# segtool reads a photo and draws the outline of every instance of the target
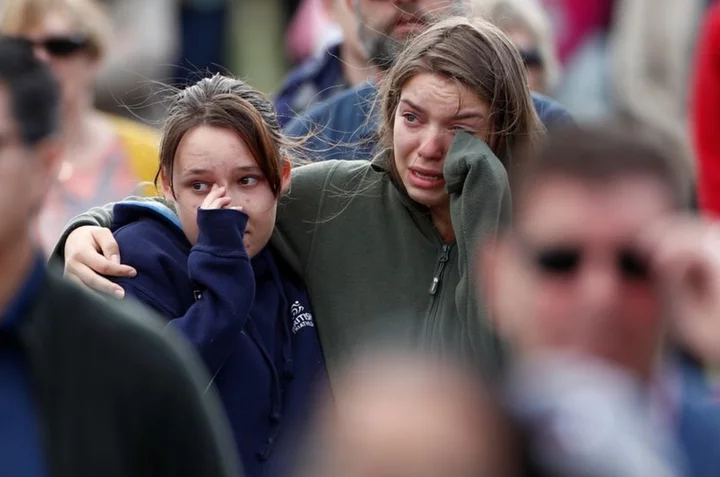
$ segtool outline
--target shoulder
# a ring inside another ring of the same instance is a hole
[[[189,249],[189,245],[181,229],[158,217],[140,216],[135,220],[118,226],[114,222],[113,234],[121,250],[124,262],[130,257],[135,257],[141,261],[159,252],[169,252],[175,249]],[[118,217],[122,212],[116,207],[114,212]]]
[[[356,183],[360,183],[369,175],[378,175],[383,174],[373,169],[371,162],[365,161],[329,160],[321,162],[305,165],[293,169],[291,187],[291,195],[294,188],[305,188],[309,187],[320,188],[319,190],[330,190],[335,187],[346,186]]]
[[[351,88],[339,93],[324,101],[319,103],[311,108],[304,114],[291,121],[286,128],[286,132],[290,135],[302,135],[312,131],[313,126],[319,125],[323,126],[327,125],[330,121],[336,122],[338,118],[338,114],[343,115],[350,113],[356,113],[357,109],[361,109],[360,114],[365,110],[369,110],[377,92],[375,87],[372,83],[366,82],[361,85]],[[369,106],[366,108],[357,108],[357,106]]]

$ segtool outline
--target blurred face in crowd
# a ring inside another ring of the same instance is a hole
[[[498,477],[516,474],[509,471],[515,460],[511,457],[510,437],[501,413],[479,385],[458,370],[422,360],[378,356],[353,366],[343,377],[329,404],[322,409],[315,427],[317,440],[311,443],[318,449],[316,460],[306,465],[300,476],[327,477],[341,475],[347,477],[466,477],[479,476]]]
[[[47,139],[34,146],[28,146],[22,141],[18,125],[11,112],[10,92],[5,85],[0,84],[0,210],[2,217],[0,224],[0,249],[14,245],[19,240],[24,240],[32,224],[44,201],[45,196],[53,181],[57,166],[58,150],[54,140]]]
[[[660,182],[649,178],[629,174],[602,185],[551,174],[520,198],[514,230],[503,235],[492,247],[488,247],[484,257],[485,283],[487,296],[501,330],[516,346],[522,356],[549,351],[567,351],[597,357],[625,368],[645,378],[649,377],[655,364],[664,329],[662,300],[651,270],[648,257],[638,243],[638,235],[672,211],[670,195]]]
[[[545,94],[548,93],[548,86],[545,77],[545,71],[542,57],[539,50],[538,43],[532,34],[520,24],[512,24],[502,29],[518,49],[520,53],[526,68],[530,90],[536,92]]]
[[[405,41],[423,30],[427,25],[440,19],[460,13],[466,0],[345,0],[355,15],[360,41],[364,47],[371,62],[383,70],[389,69]]]
[[[402,89],[400,100],[395,115],[393,136],[395,164],[400,179],[413,200],[435,211],[441,213],[449,207],[449,198],[445,188],[443,169],[445,158],[457,131],[464,131],[485,139],[488,133],[488,125],[489,105],[461,83],[441,76],[428,73],[421,73],[408,80]]]
[[[52,10],[47,12],[37,24],[25,30],[22,35],[34,43],[36,56],[41,60],[47,63],[59,81],[62,89],[62,103],[67,108],[76,108],[81,102],[86,100],[91,93],[99,68],[99,59],[90,53],[91,45],[91,40],[81,32],[66,13],[61,10]]]
[[[325,9],[331,21],[335,24],[340,27],[343,37],[342,36],[343,45],[354,55],[361,57],[366,57],[367,55],[359,39],[357,24],[354,17],[347,0],[324,0]]]

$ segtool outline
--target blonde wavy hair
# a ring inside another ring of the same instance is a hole
[[[0,33],[7,35],[23,35],[29,29],[36,27],[42,23],[46,15],[50,13],[59,13],[66,16],[78,31],[89,39],[89,52],[94,58],[101,60],[106,57],[111,38],[112,27],[111,22],[103,6],[94,0],[1,0],[0,5]]]

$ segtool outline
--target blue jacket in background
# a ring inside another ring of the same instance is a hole
[[[327,100],[312,107],[303,115],[296,118],[285,127],[285,132],[292,137],[304,137],[311,134],[304,146],[312,161],[340,159],[367,160],[372,158],[377,149],[376,134],[378,123],[378,115],[373,109],[378,91],[374,82],[366,82],[359,86],[339,93]],[[539,117],[548,129],[573,122],[572,117],[561,105],[542,95],[532,93],[533,102]]]
[[[687,359],[681,359],[676,363],[680,381],[680,389],[678,406],[674,417],[676,439],[685,458],[686,470],[685,477],[715,477],[720,476],[720,403],[709,385],[702,369],[696,364]]]
[[[159,204],[125,202],[115,205],[112,230],[119,245],[123,262],[137,269],[137,277],[130,279],[113,279],[132,297],[155,309],[193,343],[204,361],[223,401],[247,476],[283,475],[288,465],[288,454],[279,449],[300,432],[311,410],[313,395],[326,378],[324,362],[307,294],[301,280],[267,246],[251,260],[245,251],[243,237],[248,218],[246,214],[230,209],[198,210],[199,239],[195,246],[190,245],[174,213]]]
[[[274,99],[274,103],[280,125],[284,126],[296,117],[304,112],[307,108],[349,88],[344,76],[342,61],[340,57],[341,43],[336,43],[321,51],[316,55],[306,60],[288,74]]]

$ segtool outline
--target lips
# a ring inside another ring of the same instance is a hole
[[[427,25],[419,19],[414,17],[405,17],[398,20],[393,28],[393,32],[397,33],[399,32],[404,33],[416,31],[423,29]]]
[[[423,189],[435,189],[445,186],[445,181],[442,172],[440,172],[422,168],[413,167],[408,170],[409,181],[412,186]]]

